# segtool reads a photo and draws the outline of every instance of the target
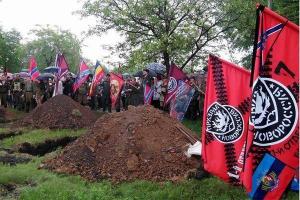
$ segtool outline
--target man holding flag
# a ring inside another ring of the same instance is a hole
[[[178,88],[179,82],[179,80],[185,80],[187,77],[185,73],[179,68],[174,64],[172,63],[170,67],[169,74],[168,86],[167,93],[164,100],[164,106],[168,105],[173,98],[175,98],[176,92]]]
[[[77,92],[75,91],[86,81],[89,76],[90,72],[90,69],[89,68],[83,60],[82,60],[80,65],[79,67],[79,71],[76,78],[74,83],[73,86],[73,92]]]
[[[99,61],[96,61],[95,69],[94,74],[91,85],[90,84],[89,96],[93,96],[95,93],[96,88],[98,84],[103,78],[105,75],[103,68],[102,69],[101,65]]]
[[[56,75],[55,86],[53,94],[53,96],[55,96],[59,94],[63,94],[63,90],[62,79],[67,73],[69,70],[68,64],[63,54],[60,53],[56,55],[56,57],[55,66],[58,67],[58,73]]]

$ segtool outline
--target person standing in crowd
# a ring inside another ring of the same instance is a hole
[[[197,119],[199,112],[200,114],[199,105],[200,94],[199,87],[197,85],[194,77],[191,77],[189,81],[189,85],[193,88],[195,89],[195,91],[191,101],[188,108],[185,116],[189,119],[193,120]]]
[[[97,96],[97,108],[99,109],[103,108],[102,102],[103,104],[102,97],[102,92],[103,90],[102,85],[99,81],[99,83],[97,83],[96,90],[97,94],[96,98]]]
[[[65,81],[63,83],[63,94],[68,96],[71,97],[72,97],[73,89],[72,90],[73,84],[73,82],[71,77],[69,76],[67,76]]]
[[[36,79],[36,80],[33,81],[33,87],[34,95],[33,95],[37,105],[38,107],[41,103],[42,99],[42,91],[40,87],[40,85],[42,81],[40,81]]]
[[[26,78],[24,82],[25,86],[25,111],[28,112],[31,110],[33,95],[33,86],[32,82],[30,78],[27,78],[27,80]]]
[[[12,80],[7,80],[7,85],[8,89],[7,96],[7,105],[8,107],[13,108],[13,97],[12,93],[13,95],[12,89],[13,91]]]
[[[109,113],[110,111],[111,113],[111,101],[110,94],[111,90],[110,81],[110,74],[107,74],[102,84],[102,100],[103,112],[105,112],[107,108]]]
[[[87,106],[87,98],[88,86],[86,82],[82,84],[81,85],[77,91],[78,92],[77,95],[77,99],[80,104],[85,106],[86,104]]]
[[[159,76],[158,74],[156,79],[156,77],[154,77],[154,81],[153,88],[154,92],[153,96],[152,105],[156,108],[160,108],[160,99],[162,91],[162,82],[160,74]]]
[[[22,100],[21,102],[22,91],[20,75],[17,75],[13,82],[13,90],[12,88],[13,94],[13,105],[14,105],[13,107],[19,110],[23,109],[22,108]]]
[[[168,90],[168,80],[167,76],[164,76],[162,80],[161,93],[160,101],[160,105],[163,110],[166,110],[167,109],[164,104],[164,99],[167,94]]]
[[[6,77],[4,76],[5,77],[1,77],[0,84],[0,94],[1,106],[7,107],[7,99],[8,87]]]
[[[121,91],[121,96],[120,94],[121,98],[122,106],[122,110],[127,110],[128,108],[127,102],[126,100],[127,96],[126,93],[126,89],[128,86],[128,79],[125,79],[124,84],[124,85]]]
[[[149,74],[149,70],[148,69],[144,69],[143,72],[142,83],[143,89],[146,83],[147,84],[150,86],[152,86],[152,82],[151,78]]]

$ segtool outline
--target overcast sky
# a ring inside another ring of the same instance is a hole
[[[29,40],[28,32],[38,24],[43,25],[49,24],[50,25],[56,25],[60,28],[70,30],[73,34],[77,35],[80,40],[83,37],[82,32],[87,31],[88,27],[93,25],[95,23],[93,19],[80,19],[80,16],[71,13],[81,8],[82,2],[75,0],[4,0],[0,1],[0,25],[6,31],[13,28],[20,32],[25,39]],[[98,59],[106,65],[109,61],[114,62],[118,62],[121,60],[116,56],[112,56],[110,52],[104,49],[103,46],[109,44],[113,45],[122,40],[122,37],[115,31],[110,31],[109,33],[102,36],[95,36],[85,39],[83,48],[82,49],[83,56],[94,62]]]

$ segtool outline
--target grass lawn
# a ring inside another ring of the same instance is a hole
[[[40,143],[46,140],[47,139],[55,139],[64,137],[69,136],[79,136],[85,132],[86,131],[85,129],[73,130],[65,129],[57,130],[53,130],[35,129],[37,130],[32,130],[24,133],[24,134],[13,137],[6,138],[1,141],[0,142],[0,147],[9,148],[11,148],[15,145],[22,143],[27,142],[31,144],[35,144]]]
[[[138,181],[125,183],[114,185],[108,181],[88,182],[78,176],[74,176],[70,175],[53,173],[47,170],[38,168],[43,160],[48,159],[56,155],[61,149],[41,157],[34,157],[29,163],[12,166],[0,164],[0,199],[45,200],[70,200],[88,200],[92,199],[113,200],[138,200],[142,199],[149,200],[203,200],[209,199],[213,200],[217,199],[239,200],[247,199],[245,191],[240,187],[234,187],[227,184],[214,177],[198,180],[188,180],[178,183],[164,182],[166,183],[155,183],[147,181]],[[86,131],[82,129],[77,131],[67,130],[59,130],[55,131],[47,130],[31,130],[20,135],[5,139],[0,142],[0,147],[4,147],[9,148],[17,144],[25,142],[29,142],[33,144],[42,142],[47,139],[57,138],[67,136],[79,136]],[[185,120],[183,123],[194,131],[200,133],[200,121],[191,121]],[[289,192],[286,199],[290,200],[299,198],[298,193]],[[8,192],[2,189],[9,185],[14,185],[15,190]]]
[[[44,158],[36,158],[28,164],[22,164],[12,167],[6,165],[0,165],[0,184],[17,184],[20,190],[19,199],[29,199],[27,200],[38,199],[101,199],[156,199],[154,200],[176,199],[180,200],[185,199],[247,199],[241,188],[229,186],[215,178],[208,178],[201,181],[192,180],[188,180],[181,183],[175,184],[168,182],[162,184],[145,181],[138,181],[113,185],[109,181],[104,181],[92,183],[88,182],[77,176],[71,176],[55,174],[45,170],[38,170],[37,168],[43,159]]]
[[[194,120],[190,120],[184,119],[182,123],[187,127],[193,131],[197,133],[198,136],[201,136],[201,131],[202,121],[199,120],[201,119]]]

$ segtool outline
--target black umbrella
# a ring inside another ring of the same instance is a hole
[[[158,63],[151,63],[149,64],[145,67],[148,67],[146,68],[156,73],[157,74],[164,74],[166,71],[166,66],[162,65],[164,64]]]
[[[52,78],[52,80],[55,76],[51,73],[42,73],[42,75],[41,73],[39,77],[36,78],[39,80],[49,80],[47,79]]]
[[[139,71],[132,76],[136,77],[143,77],[143,71]],[[149,71],[149,76],[152,77],[156,77],[157,75],[154,71],[150,70]]]

